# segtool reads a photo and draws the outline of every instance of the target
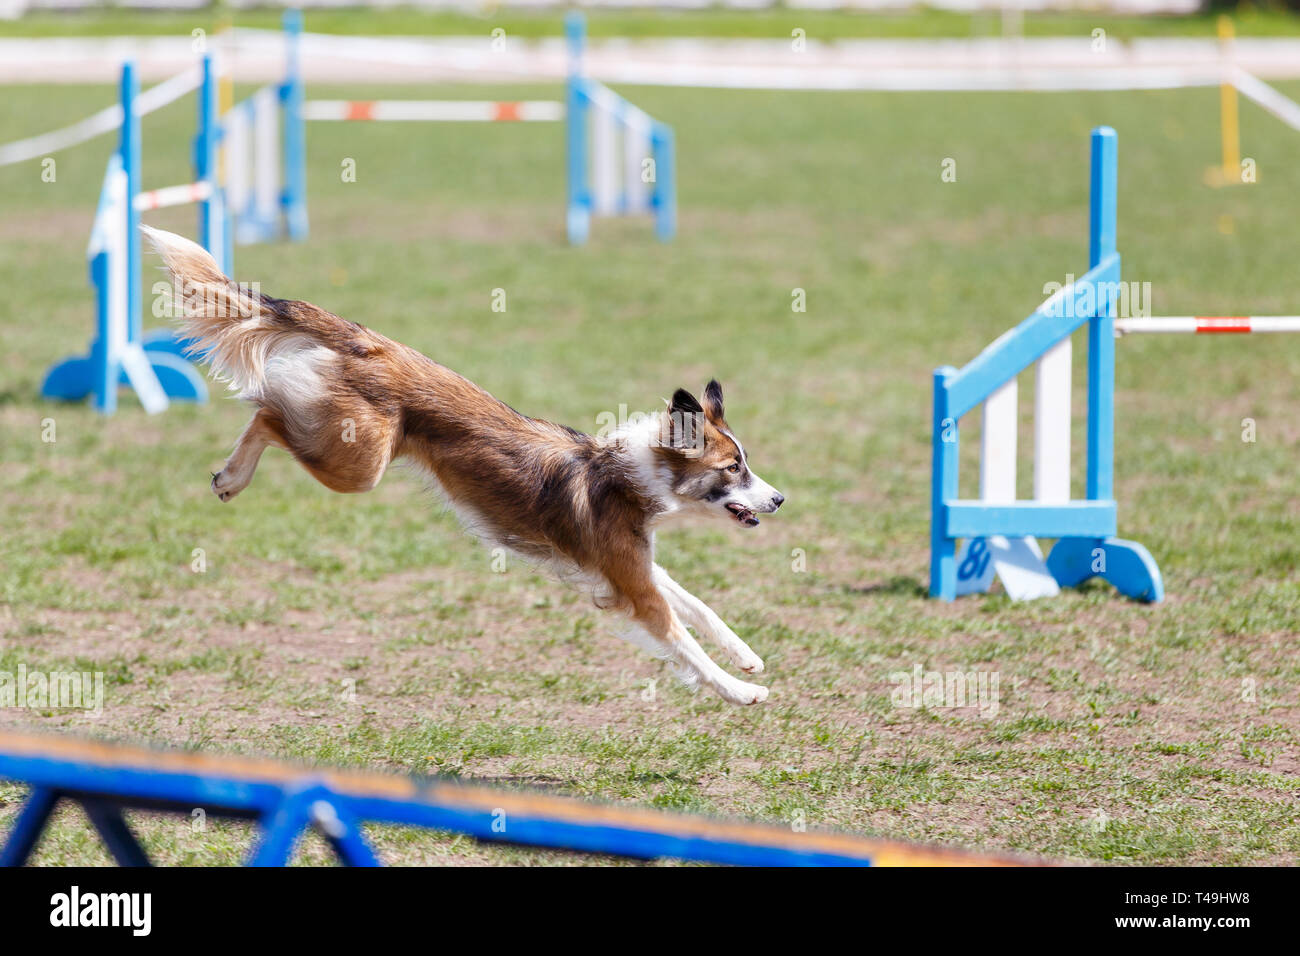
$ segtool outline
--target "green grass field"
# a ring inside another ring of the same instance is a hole
[[[0,170],[0,329],[0,670],[93,670],[107,675],[104,716],[4,709],[2,725],[539,787],[586,797],[1079,861],[1137,864],[1295,864],[1300,857],[1299,485],[1300,342],[1286,338],[1137,337],[1118,344],[1116,453],[1121,535],[1146,543],[1165,573],[1167,602],[1133,606],[1101,584],[1028,606],[995,595],[947,605],[927,600],[930,371],[963,362],[1041,302],[1043,285],[1086,270],[1087,131],[1113,124],[1120,141],[1120,240],[1126,279],[1151,283],[1155,313],[1296,312],[1300,299],[1296,254],[1300,137],[1243,104],[1244,153],[1258,161],[1258,184],[1215,190],[1201,184],[1218,144],[1214,91],[1068,95],[795,94],[638,89],[623,92],[677,129],[681,236],[661,246],[644,222],[600,222],[585,249],[562,242],[562,132],[555,126],[314,125],[309,129],[311,240],[238,249],[236,275],[275,295],[308,299],[425,351],[526,412],[594,431],[601,412],[652,408],[675,388],[723,380],[730,416],[756,468],[790,497],[781,512],[750,533],[724,526],[661,536],[659,560],[766,658],[770,701],[744,710],[681,689],[662,666],[604,632],[598,613],[575,595],[514,563],[501,574],[411,474],[396,470],[368,496],[334,496],[274,451],[244,495],[223,506],[207,488],[249,412],[219,392],[210,404],[147,417],[130,397],[113,419],[36,398],[43,370],[86,344],[93,317],[83,257],[109,139],[59,154],[56,183],[42,182],[38,162]],[[997,673],[999,711],[895,708],[891,674],[917,667]],[[9,87],[0,104],[5,141],[68,123],[113,100],[110,88]],[[143,840],[162,861],[236,863],[248,845],[247,830],[139,817]],[[384,858],[399,863],[568,861],[570,857],[490,848],[438,834],[384,828],[373,835]],[[146,122],[146,187],[185,180],[192,104],[181,101]],[[45,863],[107,860],[81,818],[68,811],[38,856]],[[549,96],[557,89],[402,89],[400,96]],[[1023,383],[1022,493],[1029,495],[1029,376]],[[977,419],[968,423],[964,490],[974,494]],[[0,828],[13,816],[23,791],[0,784]],[[172,210],[147,221],[190,233],[191,213]],[[311,95],[363,97],[368,91],[319,88]],[[940,181],[943,159],[956,159],[957,182]],[[791,312],[793,289],[806,290],[807,313]],[[356,160],[357,182],[339,181],[344,160]],[[506,290],[507,311],[492,311],[494,289]]]

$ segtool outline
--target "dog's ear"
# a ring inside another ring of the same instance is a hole
[[[704,410],[698,400],[687,390],[679,388],[668,403],[660,438],[661,445],[690,454],[697,455],[702,453],[705,439],[703,426]]]
[[[700,413],[704,411],[699,401],[687,390],[679,388],[674,393],[669,405],[669,412],[679,412],[683,414]]]
[[[709,419],[715,422],[721,422],[725,419],[722,386],[714,379],[709,382],[704,391],[704,399],[703,404],[705,413]]]

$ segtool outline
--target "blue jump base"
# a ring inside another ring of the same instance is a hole
[[[1074,587],[1095,576],[1108,581],[1122,594],[1142,602],[1163,600],[1163,581],[1155,560],[1142,544],[1117,538],[1117,507],[1113,494],[1114,363],[1114,316],[1122,265],[1116,245],[1117,207],[1117,137],[1113,128],[1097,127],[1091,136],[1089,271],[1074,283],[1068,308],[1045,304],[960,370],[947,365],[934,371],[930,596],[954,601],[958,585],[957,545],[960,538],[975,541],[994,535],[1058,539],[1045,563],[1058,585]],[[1055,505],[1026,500],[998,504],[958,497],[959,420],[1082,325],[1088,325],[1088,393],[1086,498]]]

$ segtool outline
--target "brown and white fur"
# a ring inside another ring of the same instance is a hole
[[[319,482],[339,493],[374,489],[394,458],[410,460],[433,480],[465,524],[482,539],[548,566],[557,576],[587,590],[598,606],[626,616],[626,636],[673,663],[687,683],[704,685],[732,704],[754,704],[767,698],[767,688],[735,678],[713,661],[686,629],[715,642],[736,667],[750,675],[762,672],[764,663],[710,608],[679,585],[655,561],[655,530],[678,518],[716,518],[750,527],[758,524],[757,514],[774,512],[785,498],[751,471],[744,451],[725,420],[722,389],[710,381],[701,401],[679,389],[666,409],[601,439],[519,413],[458,374],[399,343],[307,303],[249,294],[223,275],[209,253],[187,239],[145,227],[181,294],[180,325],[219,376],[258,408],[223,469],[212,478],[213,493],[226,502],[249,486],[262,452],[270,445],[285,449]]]

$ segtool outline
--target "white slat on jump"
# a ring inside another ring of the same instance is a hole
[[[1034,500],[1060,505],[1070,500],[1072,347],[1070,338],[1066,337],[1044,353],[1037,365],[1035,387],[1034,448]]]
[[[1010,538],[992,534],[986,538],[965,541],[957,556],[959,569],[958,594],[988,591],[995,573],[1001,581],[1008,595],[1014,600],[1026,600],[1059,593],[1059,589],[1045,566],[1040,548],[1034,538]],[[991,504],[1008,503],[1016,500],[1018,432],[1018,382],[1013,378],[987,397],[984,402],[980,470],[980,499]]]
[[[281,189],[280,178],[278,120],[279,93],[275,87],[264,87],[253,96],[254,126],[254,178],[253,187],[256,217],[260,225],[266,229],[273,229],[278,221]]]
[[[980,499],[987,502],[1006,503],[1016,500],[1016,479],[1018,424],[1018,382],[1013,378],[1000,388],[990,394],[983,405],[982,418],[982,442],[980,468]]]
[[[92,249],[97,243],[108,256],[108,339],[107,346],[110,356],[119,360],[128,339],[127,304],[127,271],[126,238],[128,233],[127,202],[128,183],[126,172],[118,168],[110,172],[107,190],[110,198],[105,210],[105,218],[102,230],[98,228],[92,239]]]
[[[248,115],[242,103],[230,111],[224,119],[224,162],[226,198],[233,215],[239,217],[246,216],[249,196],[248,187],[249,160],[248,149]]]
[[[650,129],[648,117],[639,110],[633,109],[626,114],[624,129],[624,193],[627,212],[637,213],[649,210],[649,185],[643,181],[643,163],[650,154]]]
[[[594,213],[602,215],[612,215],[617,212],[618,188],[617,184],[618,170],[616,158],[616,115],[603,102],[594,102],[591,109],[593,154],[592,167],[592,196]]]

